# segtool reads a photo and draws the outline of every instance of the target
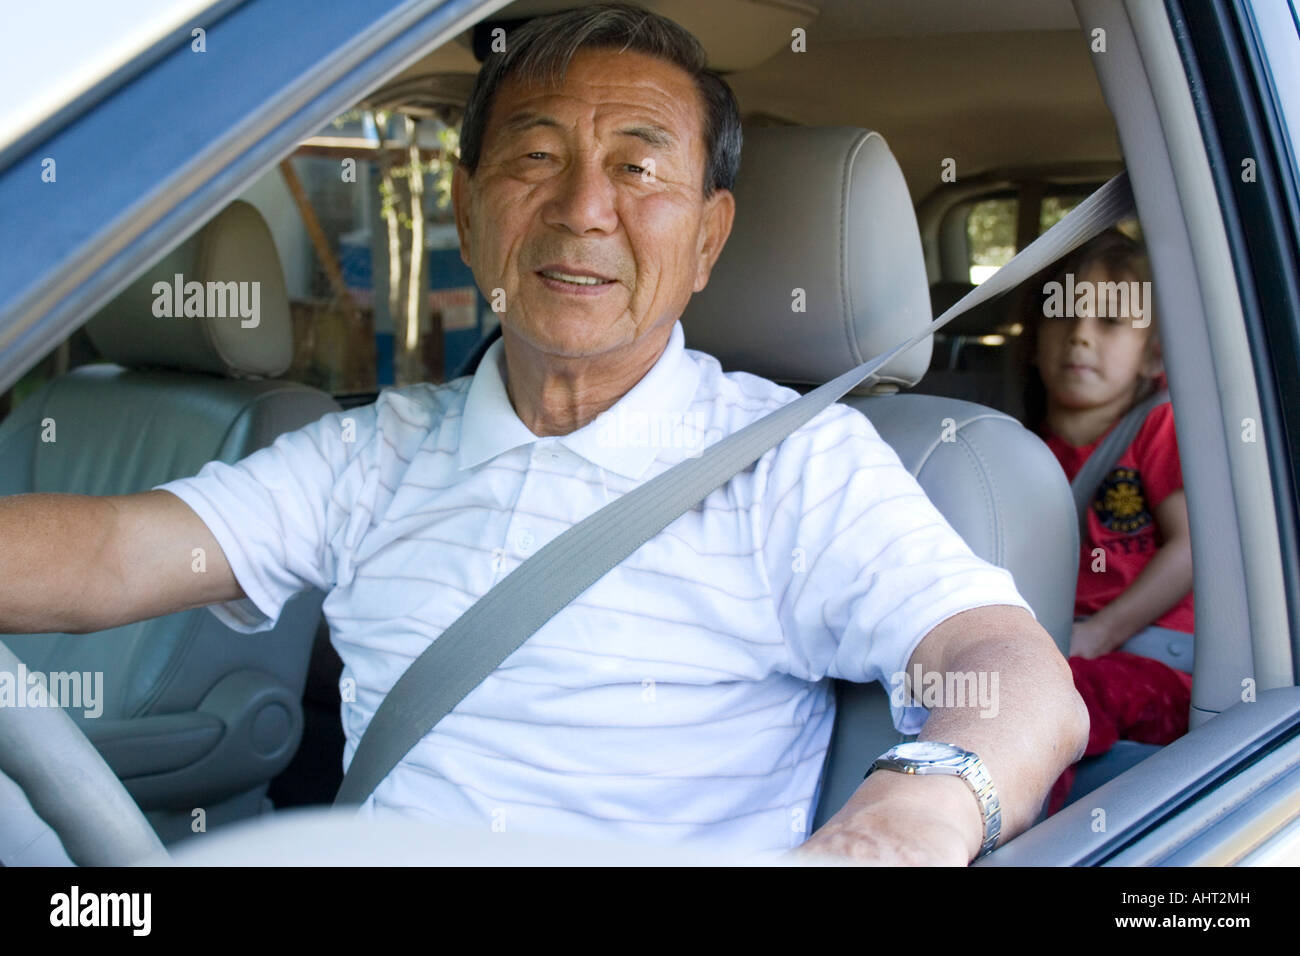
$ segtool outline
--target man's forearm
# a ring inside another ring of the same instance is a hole
[[[113,589],[107,578],[113,573],[102,555],[113,531],[114,509],[109,499],[84,495],[33,493],[0,497],[0,633],[76,632],[87,626],[95,607],[101,606]]]
[[[931,699],[914,687],[921,704],[934,703],[919,738],[954,744],[978,754],[990,773],[1003,812],[1001,843],[1033,824],[1056,777],[1083,754],[1089,729],[1087,709],[1074,687],[1070,669],[1049,635],[1021,608],[997,606],[973,609],[948,619],[926,636],[908,664],[910,678],[920,669],[923,682],[932,677],[937,687],[977,688],[964,701]],[[868,777],[842,809],[807,841],[801,851],[845,856],[875,863],[964,864],[976,855],[983,839],[983,818],[971,787],[958,777],[933,775],[918,776],[882,770]]]
[[[961,614],[944,624],[957,626],[970,635],[982,635],[957,644],[937,669],[943,676],[973,674],[993,691],[990,707],[979,702],[933,708],[919,738],[952,743],[977,753],[988,769],[1001,802],[1003,843],[1034,824],[1052,784],[1065,769],[1081,757],[1086,746],[1089,723],[1086,707],[1075,689],[1070,668],[1048,634],[1023,610],[1002,607],[976,609],[968,622]],[[972,808],[978,807],[968,785],[958,780],[966,791],[964,795]]]

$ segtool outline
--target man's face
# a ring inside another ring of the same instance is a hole
[[[692,293],[702,289],[731,228],[734,200],[725,189],[705,201],[702,190],[705,162],[701,98],[690,76],[674,65],[643,54],[581,49],[572,59],[562,87],[529,87],[510,78],[499,88],[485,132],[478,169],[471,178],[461,166],[454,173],[453,192],[462,256],[489,302],[504,293],[503,327],[543,352],[568,358],[595,355],[632,343],[654,327],[672,322],[682,313]],[[599,284],[574,284],[561,276],[595,275]]]

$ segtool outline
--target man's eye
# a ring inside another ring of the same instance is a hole
[[[639,175],[645,172],[645,168],[638,165],[628,163],[630,164],[624,164],[625,168],[631,171],[635,174]]]
[[[526,158],[532,159],[535,158],[545,158],[549,156],[549,154],[545,152],[539,151],[534,151],[527,154]]]

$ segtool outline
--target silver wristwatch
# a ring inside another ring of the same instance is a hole
[[[983,841],[976,860],[991,851],[997,842],[1001,831],[1002,817],[999,800],[990,775],[985,765],[976,754],[952,744],[933,741],[914,741],[896,745],[876,759],[866,776],[878,768],[916,775],[936,774],[953,775],[962,778],[972,789],[979,804],[983,820]]]

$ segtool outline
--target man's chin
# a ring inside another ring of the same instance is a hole
[[[622,343],[611,343],[609,332],[612,324],[607,321],[599,322],[593,319],[582,319],[571,314],[567,316],[540,317],[524,325],[515,325],[509,330],[529,348],[557,357],[570,358],[583,358],[604,354]]]

